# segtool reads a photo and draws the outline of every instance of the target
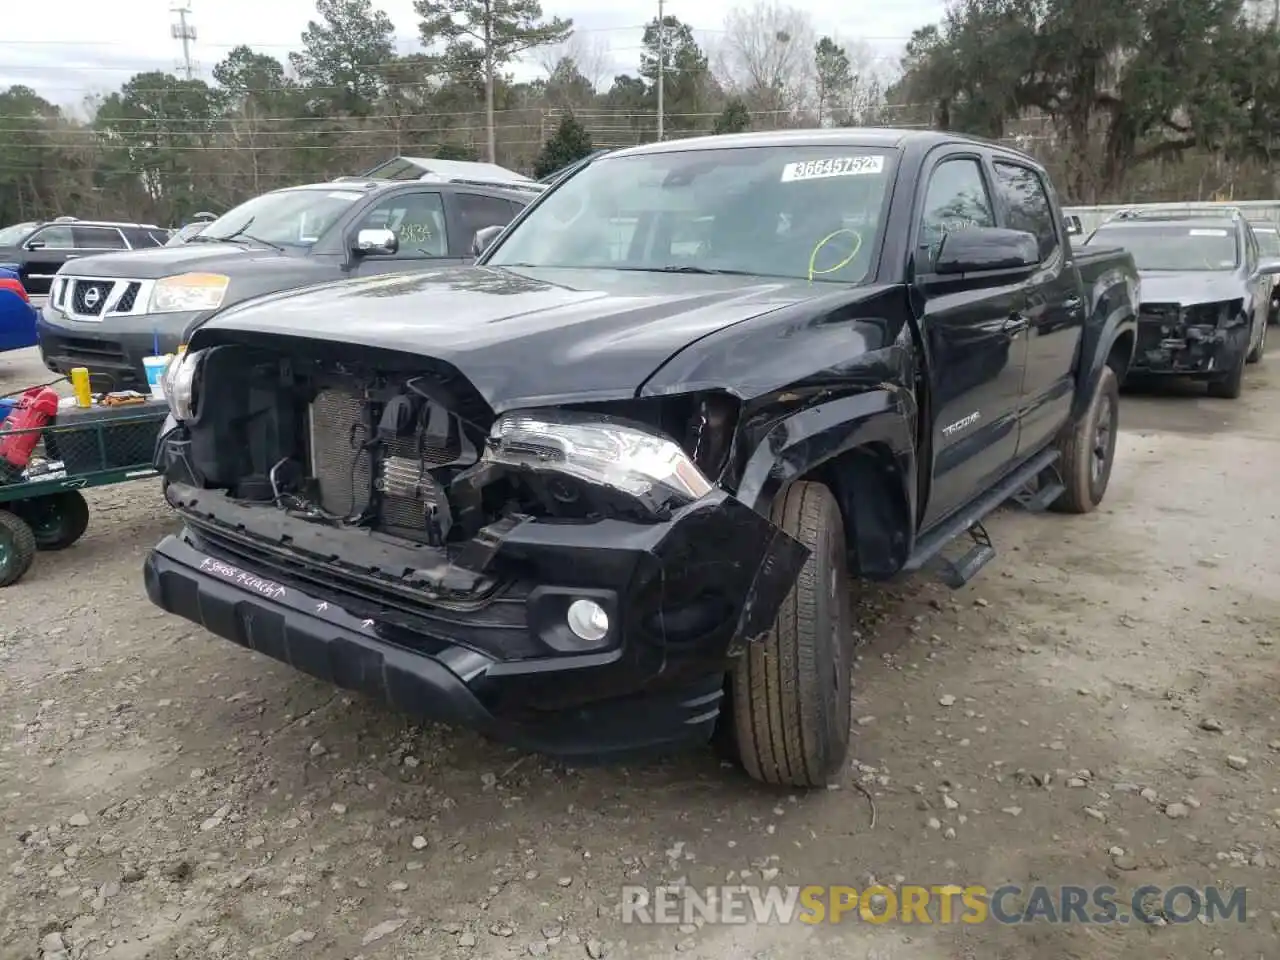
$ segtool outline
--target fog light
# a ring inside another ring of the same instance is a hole
[[[605,610],[595,601],[584,599],[579,599],[572,602],[568,608],[566,618],[569,629],[579,638],[589,643],[597,643],[605,637],[609,630],[609,618]]]

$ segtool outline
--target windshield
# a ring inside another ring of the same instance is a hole
[[[0,229],[0,247],[8,247],[17,246],[34,229],[37,224],[33,222],[25,222]]]
[[[1259,228],[1255,227],[1254,231],[1260,250],[1261,255],[1265,258],[1280,258],[1280,232],[1273,228]]]
[[[538,203],[485,262],[497,266],[726,272],[850,283],[864,282],[872,269],[896,158],[895,152],[851,146],[762,147],[709,149],[601,158],[570,177]]]
[[[1124,246],[1131,253],[1139,270],[1158,271],[1232,271],[1240,264],[1235,230],[1218,227],[1192,227],[1184,225],[1115,225],[1100,227],[1086,243]]]
[[[217,219],[205,225],[198,235],[213,240],[235,236],[285,246],[308,247],[316,243],[353,203],[364,196],[362,192],[336,189],[297,188],[265,194],[241,204]]]

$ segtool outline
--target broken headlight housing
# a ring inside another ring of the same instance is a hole
[[[1181,319],[1183,323],[1189,326],[1198,326],[1225,327],[1238,309],[1237,302],[1230,303],[1217,303],[1199,304],[1183,307]]]
[[[677,443],[638,424],[603,415],[556,410],[532,410],[504,414],[493,424],[483,458],[489,463],[559,475],[608,488],[652,506],[678,507],[697,501],[714,489],[712,483]]]
[[[191,419],[195,412],[196,386],[196,378],[204,358],[204,350],[180,352],[170,361],[161,376],[161,383],[165,398],[175,419],[180,422]]]

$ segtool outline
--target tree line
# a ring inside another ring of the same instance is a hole
[[[566,19],[545,15],[537,0],[414,0],[421,51],[397,53],[395,24],[369,0],[316,0],[316,16],[301,33],[299,49],[284,61],[247,46],[236,47],[212,69],[212,82],[144,71],[91,103],[85,120],[18,85],[0,93],[0,224],[47,216],[116,217],[177,224],[198,210],[220,211],[267,189],[361,172],[396,154],[486,160],[540,175],[597,147],[624,146],[656,139],[659,64],[664,78],[664,136],[673,137],[767,128],[825,125],[935,126],[1002,139],[1030,150],[1054,170],[1069,202],[1272,195],[1272,128],[1280,122],[1280,33],[1245,0],[1133,0],[1114,6],[1098,0],[956,0],[943,21],[915,30],[900,64],[887,72],[864,44],[818,34],[808,13],[775,0],[732,9],[713,43],[700,42],[692,27],[673,15],[643,25],[638,71],[613,76],[607,46]],[[544,77],[517,83],[511,69],[518,59],[537,61]]]

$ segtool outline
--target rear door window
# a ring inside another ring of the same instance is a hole
[[[459,193],[454,196],[465,239],[470,238],[479,230],[491,226],[504,226],[514,217],[513,205],[506,199],[468,193]]]
[[[1047,262],[1057,251],[1060,246],[1048,195],[1039,175],[1032,169],[1021,165],[997,161],[994,165],[1000,192],[1005,207],[1008,227],[1034,234],[1037,238],[1041,262]]]
[[[115,249],[128,249],[121,232],[117,229],[105,227],[73,227],[72,232],[76,249],[108,250]]]

